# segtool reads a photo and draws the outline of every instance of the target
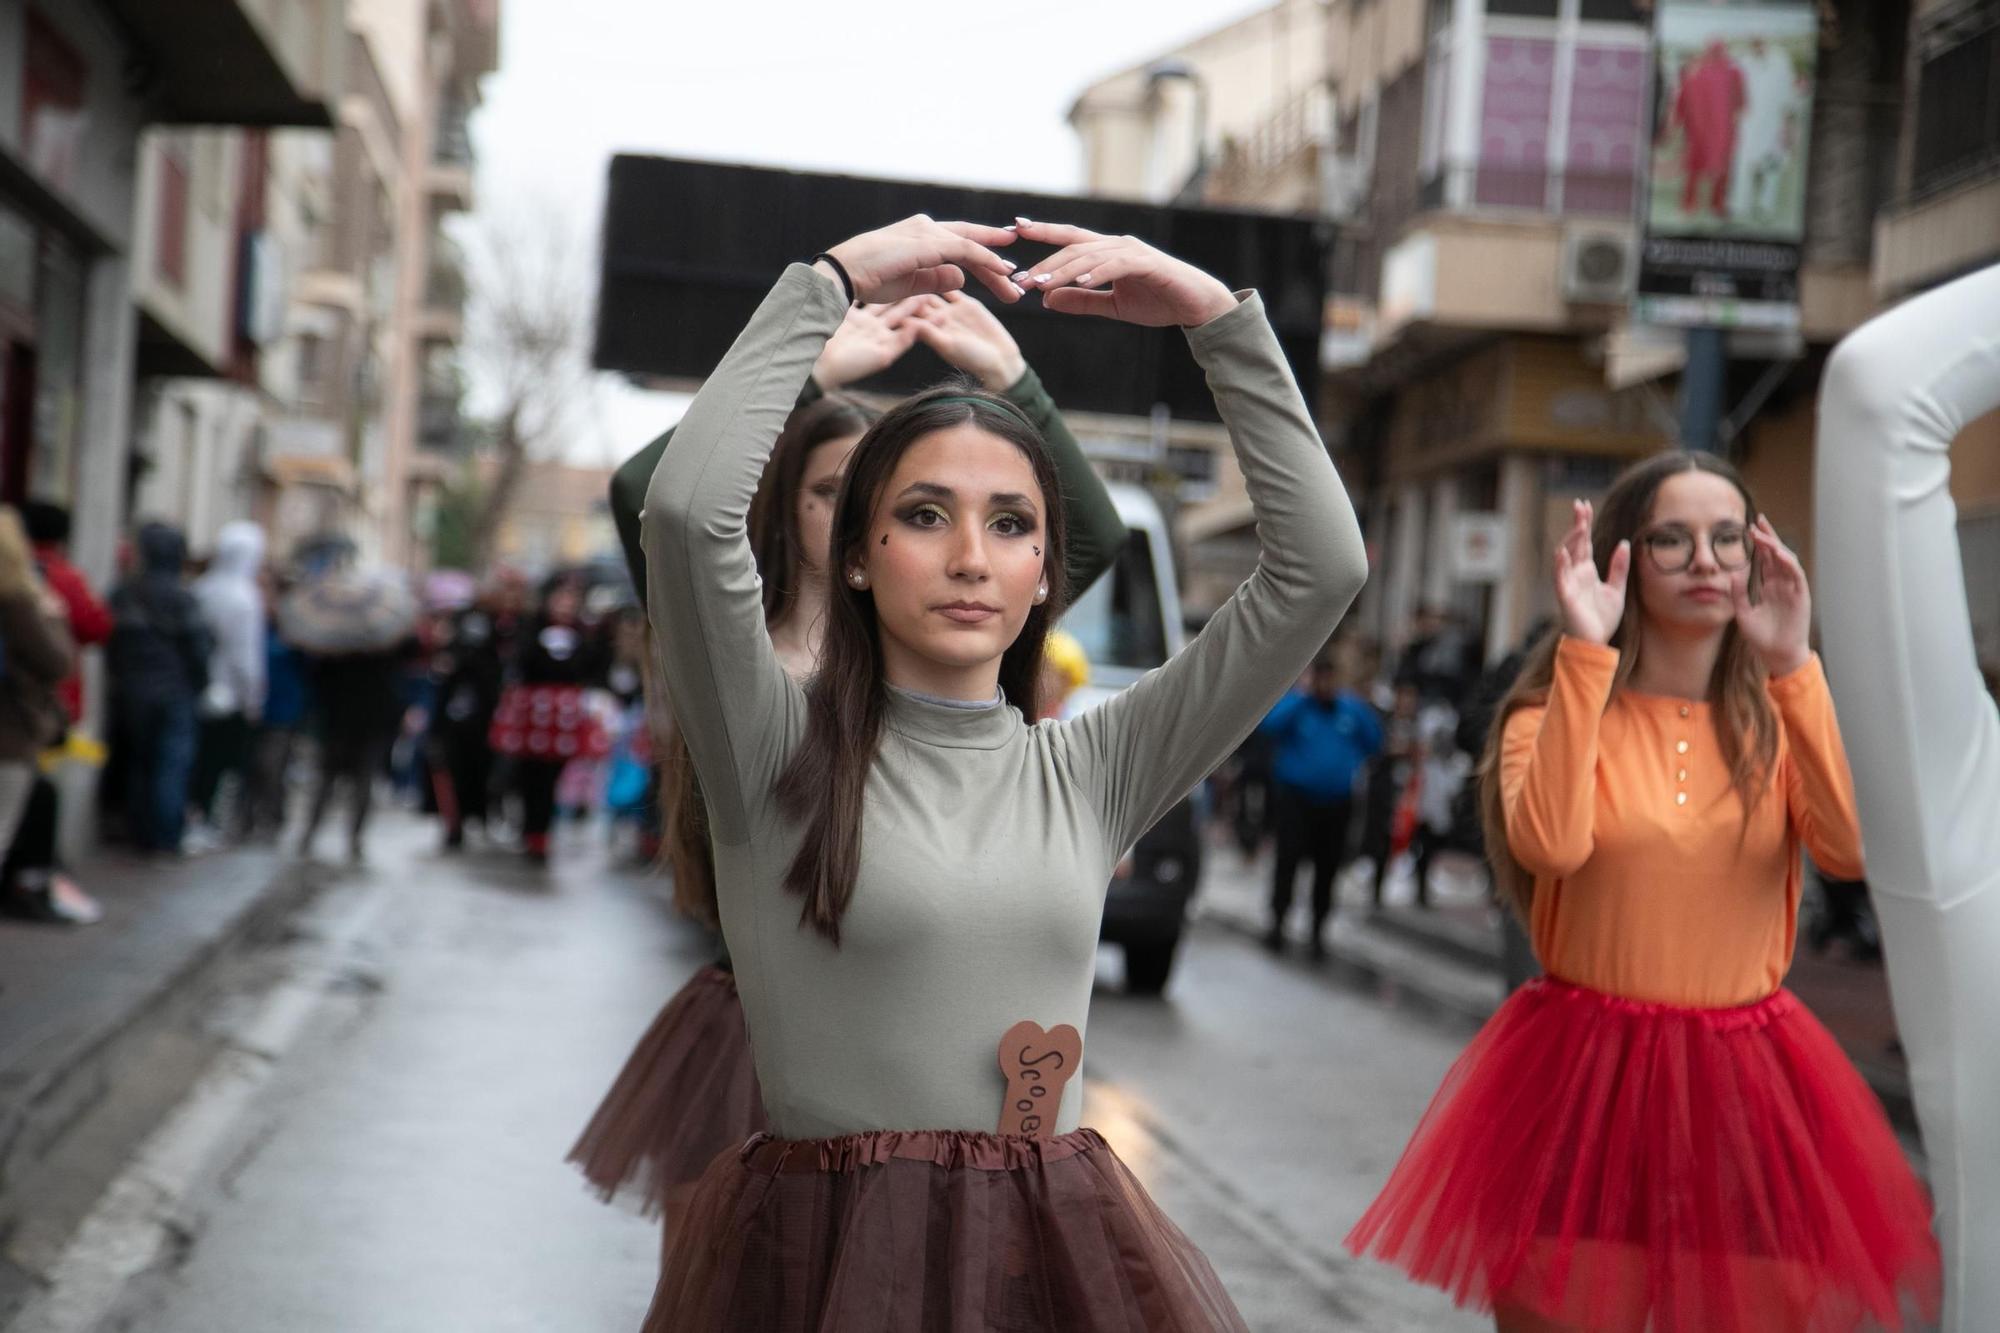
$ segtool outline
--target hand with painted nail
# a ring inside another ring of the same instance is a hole
[[[823,391],[833,391],[878,373],[899,360],[916,341],[919,331],[915,317],[924,304],[939,299],[931,296],[916,296],[888,305],[862,305],[851,308],[822,351],[812,371],[812,379]]]
[[[882,228],[860,234],[829,249],[851,280],[855,299],[870,303],[897,302],[908,296],[961,290],[970,276],[984,284],[1004,302],[1012,303],[1020,298],[1020,290],[1008,278],[1014,267],[991,249],[1012,244],[1015,234],[1005,229],[964,222],[939,222],[920,214]],[[835,282],[839,276],[822,261],[817,267]]]
[[[1017,343],[998,318],[980,302],[958,291],[942,295],[913,298],[916,305],[911,317],[915,337],[956,368],[976,376],[984,388],[999,394],[1013,386],[1027,369]]]
[[[1140,325],[1195,327],[1231,310],[1237,304],[1231,291],[1216,278],[1133,237],[1103,235],[1074,226],[1038,222],[1017,218],[1015,231],[1021,238],[1061,247],[1028,270],[1014,273],[1014,282],[1027,291],[1041,291],[1047,309],[1067,313],[1092,314]]]
[[[1804,665],[1811,656],[1810,638],[1812,619],[1810,589],[1800,560],[1780,538],[1767,516],[1759,515],[1749,532],[1753,556],[1752,564],[1730,575],[1735,622],[1745,642],[1773,677],[1787,676]]]
[[[1593,552],[1594,507],[1588,501],[1574,500],[1572,524],[1554,553],[1554,586],[1564,634],[1597,645],[1609,645],[1624,616],[1631,563],[1631,542],[1621,540],[1613,551],[1601,577]]]

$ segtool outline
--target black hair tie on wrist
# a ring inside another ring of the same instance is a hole
[[[848,304],[859,304],[856,297],[854,284],[846,269],[837,258],[826,252],[822,252],[813,256],[810,262],[815,264],[823,260],[835,271],[845,291]]]

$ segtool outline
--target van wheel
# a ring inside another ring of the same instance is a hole
[[[1129,944],[1124,947],[1125,988],[1131,994],[1157,996],[1164,991],[1172,971],[1178,940],[1177,936],[1165,940],[1141,945]]]

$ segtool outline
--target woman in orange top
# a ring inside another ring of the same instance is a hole
[[[1726,462],[1677,451],[1636,464],[1609,490],[1601,518],[1584,502],[1554,561],[1562,631],[1540,646],[1500,708],[1480,774],[1498,886],[1526,921],[1547,976],[1520,989],[1496,1014],[1452,1069],[1382,1194],[1346,1240],[1477,1307],[1496,1309],[1499,1329],[1748,1333],[1849,1328],[1935,1316],[1940,1275],[1927,1204],[1876,1101],[1827,1033],[1780,983],[1792,959],[1803,846],[1828,873],[1858,878],[1863,870],[1851,778],[1823,673],[1808,645],[1810,599],[1803,571]]]

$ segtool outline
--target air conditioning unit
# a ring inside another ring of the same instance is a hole
[[[1564,232],[1561,266],[1561,290],[1564,300],[1573,303],[1617,304],[1627,301],[1635,283],[1638,255],[1637,239],[1633,228],[1598,224],[1572,226]]]

